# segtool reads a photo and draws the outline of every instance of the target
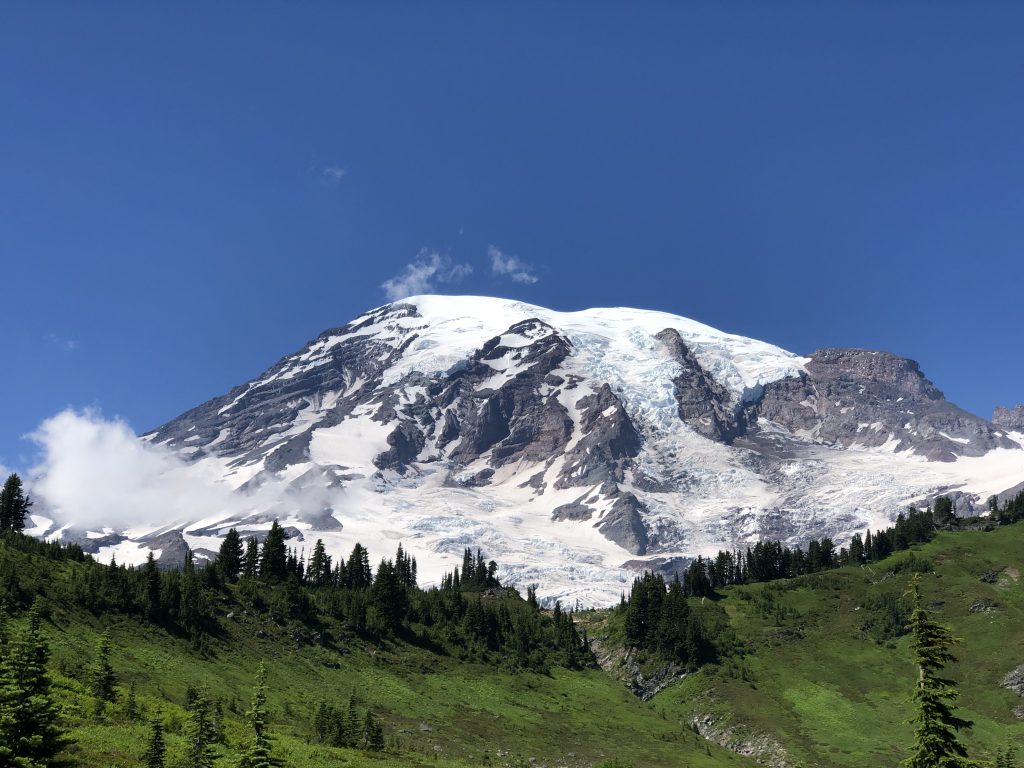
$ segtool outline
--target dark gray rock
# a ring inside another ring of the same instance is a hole
[[[720,442],[730,443],[746,431],[746,416],[743,410],[735,406],[728,391],[705,371],[680,336],[677,330],[669,328],[657,333],[655,338],[664,344],[671,358],[681,365],[681,373],[673,379],[680,418],[695,431],[704,436]]]
[[[573,521],[588,520],[592,518],[593,514],[593,510],[581,501],[582,499],[555,508],[552,513],[552,519],[556,521],[570,520]]]
[[[647,554],[648,534],[641,512],[646,512],[644,505],[631,493],[623,493],[599,522],[594,525],[604,536],[635,555]]]
[[[992,423],[1001,428],[1008,430],[1020,432],[1024,432],[1024,404],[1019,404],[1011,408],[1007,408],[1002,406],[997,406],[994,411],[992,418]]]
[[[190,549],[184,538],[181,530],[172,530],[140,539],[140,543],[153,550],[160,550],[160,554],[156,561],[161,569],[172,569],[181,567],[185,561]]]
[[[889,353],[855,349],[825,349],[814,352],[801,377],[784,379],[765,385],[761,399],[748,411],[753,419],[767,419],[823,444],[844,447],[855,445],[877,447],[895,439],[897,451],[911,450],[934,461],[953,461],[959,456],[979,456],[996,447],[1013,448],[1017,445],[999,434],[990,423],[961,409],[945,400],[943,395],[921,372],[916,362]]]
[[[576,404],[580,414],[580,428],[583,436],[570,451],[565,453],[566,459],[562,475],[554,482],[557,488],[585,486],[608,481],[619,482],[633,457],[639,453],[642,439],[631,421],[621,401],[612,391],[608,384],[604,384],[597,393],[584,396]]]

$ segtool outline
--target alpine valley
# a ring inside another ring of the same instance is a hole
[[[478,547],[501,564],[503,583],[537,585],[540,598],[588,606],[610,605],[643,570],[678,571],[695,557],[771,539],[796,544],[827,536],[843,545],[854,532],[887,525],[909,505],[923,506],[940,494],[949,496],[960,514],[983,514],[992,495],[1010,498],[1024,480],[1024,424],[1018,411],[1000,409],[993,424],[950,403],[913,361],[882,351],[825,348],[804,356],[666,313],[623,308],[560,312],[500,298],[416,296],[372,310],[341,327],[330,329],[256,378],[140,437],[151,450],[175,455],[198,479],[231,488],[229,508],[180,510],[180,518],[158,526],[91,531],[75,525],[75,509],[36,509],[34,533],[79,541],[99,558],[140,564],[152,550],[164,565],[180,564],[188,546],[200,557],[212,557],[229,527],[253,536],[280,520],[295,547],[310,548],[318,537],[338,556],[360,542],[376,555],[391,553],[399,543],[420,560],[420,580],[428,583],[460,563],[466,546]]]

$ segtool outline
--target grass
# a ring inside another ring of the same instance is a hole
[[[990,758],[996,749],[1024,741],[1024,724],[1011,711],[1024,700],[998,685],[1007,672],[1024,662],[1024,587],[1018,574],[1024,567],[1024,524],[987,531],[941,533],[933,542],[869,567],[852,568],[770,584],[747,585],[726,589],[722,602],[745,653],[718,666],[705,668],[653,699],[674,718],[686,720],[711,714],[739,726],[747,734],[768,734],[785,746],[793,765],[835,766],[896,765],[905,756],[913,738],[911,694],[916,676],[907,637],[880,637],[876,626],[870,629],[882,593],[903,594],[911,574],[895,570],[907,557],[928,558],[936,570],[924,576],[923,593],[935,616],[963,640],[955,650],[961,659],[947,671],[961,685],[960,713],[976,723],[964,736],[974,758]],[[970,605],[980,602],[995,604],[993,611],[971,613]],[[993,585],[978,578],[989,570],[1001,575]]]
[[[168,766],[183,766],[186,690],[191,686],[222,702],[228,746],[218,748],[218,766],[233,766],[247,737],[243,714],[249,703],[258,662],[267,662],[270,718],[275,754],[295,768],[307,766],[433,766],[439,768],[534,765],[573,768],[609,763],[636,768],[667,766],[718,768],[747,765],[748,761],[704,741],[681,722],[664,716],[598,669],[575,671],[556,668],[548,675],[531,672],[513,673],[489,664],[463,662],[402,641],[371,644],[332,626],[334,637],[345,637],[343,652],[295,641],[286,628],[253,613],[222,617],[223,634],[210,639],[200,653],[187,640],[125,615],[96,617],[62,601],[50,599],[43,630],[51,650],[50,669],[63,720],[73,741],[66,754],[74,764],[85,766],[139,766],[152,716],[161,718],[167,728]],[[319,700],[345,705],[353,693],[361,710],[370,707],[384,724],[388,748],[380,755],[311,743],[313,711]],[[97,717],[85,682],[102,631],[110,633],[120,698]],[[17,568],[36,571],[59,584],[73,564],[47,561],[7,550],[0,557],[21,558]],[[133,683],[143,718],[129,720],[125,706],[128,689]]]

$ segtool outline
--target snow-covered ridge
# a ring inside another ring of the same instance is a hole
[[[390,554],[399,542],[417,556],[425,581],[458,563],[464,546],[482,547],[503,566],[505,579],[540,585],[540,595],[597,605],[613,602],[640,567],[678,568],[693,557],[767,538],[796,543],[829,534],[841,542],[855,531],[884,524],[909,504],[952,491],[962,512],[983,508],[985,499],[1024,480],[1024,456],[1019,437],[948,404],[912,361],[879,351],[824,349],[805,357],[668,313],[622,308],[560,312],[501,298],[419,295],[365,313],[342,327],[326,332],[257,378],[149,433],[145,449],[180,462],[161,474],[217,486],[199,505],[167,511],[160,525],[80,538],[121,561],[142,558],[150,548],[172,558],[186,544],[198,550],[214,550],[227,526],[258,533],[278,517],[307,546],[320,537],[338,554],[360,541],[377,556]],[[148,499],[176,496],[152,491]]]

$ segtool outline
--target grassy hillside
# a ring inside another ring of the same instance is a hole
[[[53,561],[0,544],[0,574],[16,574],[20,585],[35,584],[45,599],[44,633],[51,649],[50,669],[64,722],[74,743],[66,752],[74,765],[137,766],[149,728],[144,720],[158,714],[168,726],[169,766],[183,765],[186,690],[191,686],[222,702],[228,746],[218,746],[218,765],[233,765],[238,746],[246,739],[242,714],[248,706],[258,661],[267,661],[271,723],[276,753],[290,766],[467,766],[536,765],[591,766],[619,759],[615,766],[689,766],[707,768],[744,765],[749,762],[705,741],[689,729],[637,699],[600,669],[569,670],[555,666],[549,674],[504,671],[497,663],[463,662],[434,649],[396,640],[376,643],[361,639],[337,625],[327,625],[327,632],[341,640],[332,648],[322,647],[266,614],[247,611],[226,597],[218,607],[220,631],[204,639],[202,652],[195,650],[195,643],[139,619],[118,614],[93,615],[69,601],[64,588],[78,570],[97,566],[87,563]],[[313,713],[319,699],[345,705],[353,691],[362,709],[369,707],[383,720],[388,747],[383,754],[332,748],[311,742]],[[110,631],[119,698],[99,717],[85,682],[102,630]],[[133,682],[144,719],[132,721],[126,714],[127,691]],[[12,629],[25,620],[14,619]]]
[[[916,676],[907,638],[900,633],[908,611],[903,596],[913,571],[923,570],[923,593],[930,610],[962,640],[956,649],[961,661],[947,671],[961,686],[960,713],[976,723],[965,737],[975,759],[985,759],[1009,743],[1024,744],[1024,722],[1012,713],[1024,700],[998,683],[1024,659],[1024,523],[991,530],[942,533],[934,541],[869,566],[851,567],[788,580],[726,588],[718,605],[726,611],[741,650],[718,665],[707,666],[657,695],[651,703],[669,719],[697,723],[709,737],[756,750],[769,763],[810,766],[896,766],[912,742],[910,698]],[[617,617],[612,614],[603,631],[615,635]]]

